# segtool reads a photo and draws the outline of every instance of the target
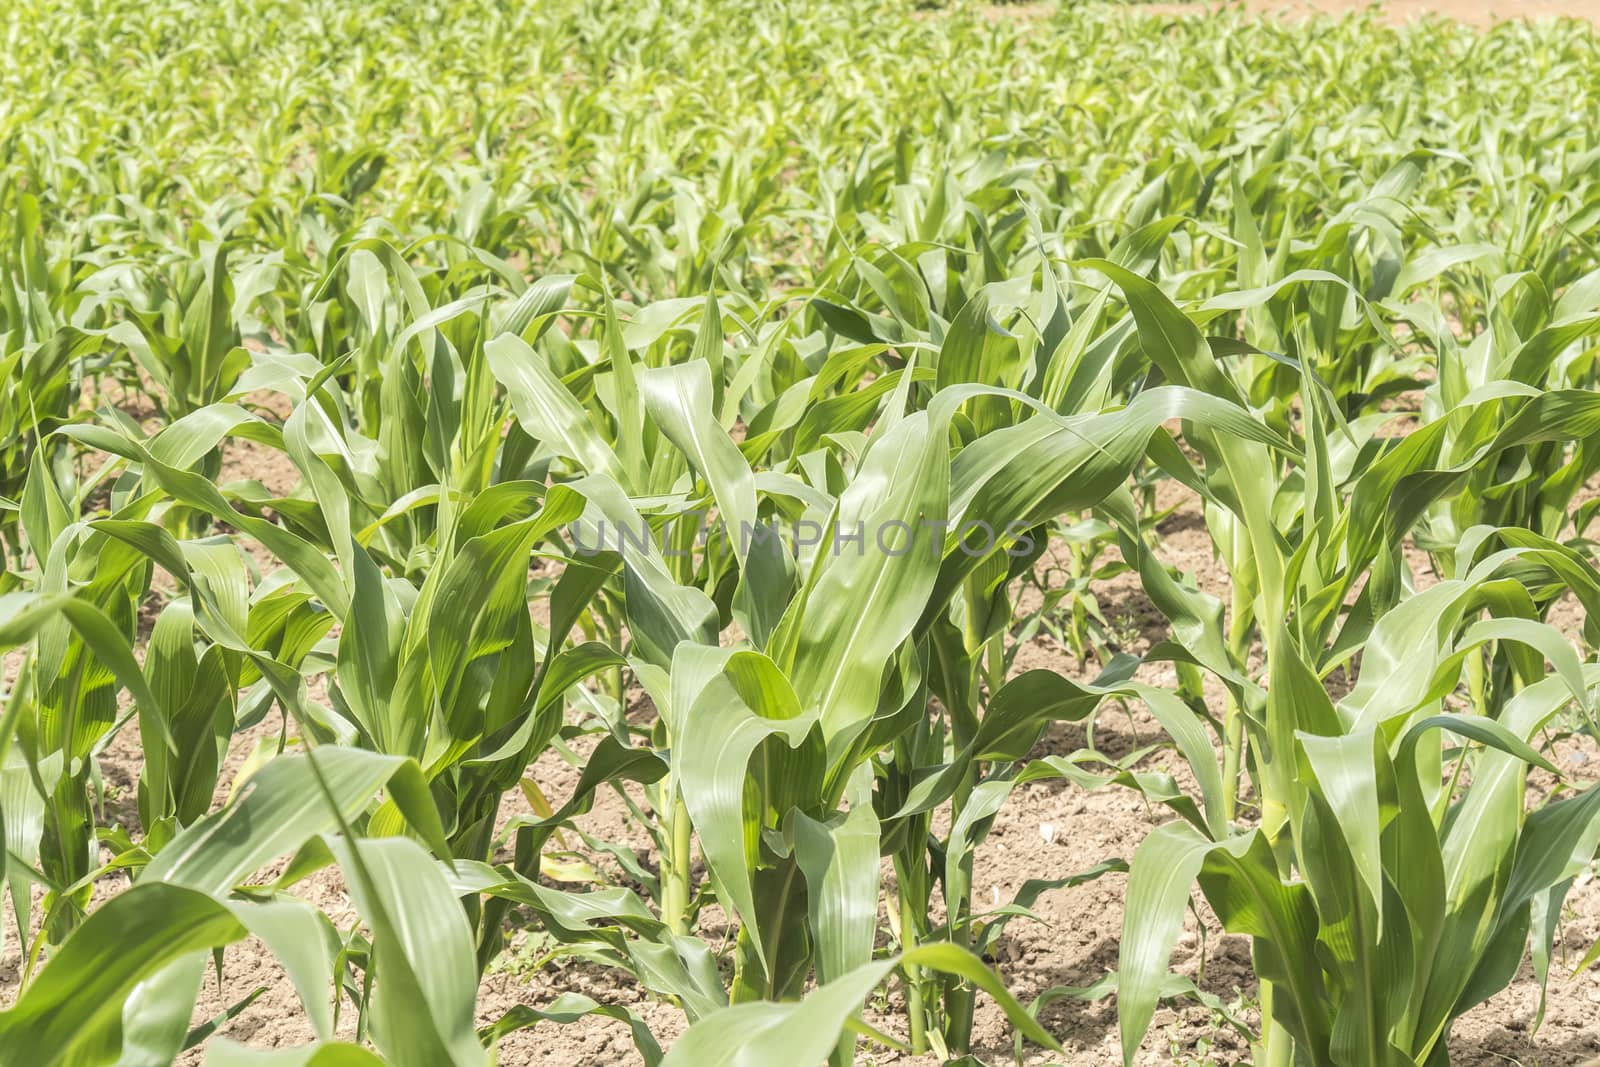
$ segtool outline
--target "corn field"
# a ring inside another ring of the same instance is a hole
[[[1586,22],[1269,18],[1090,2],[1021,9],[894,1],[148,0],[17,0],[0,13],[0,653],[0,1067],[465,1067],[553,1062],[716,1065],[1234,1063],[1284,1067],[1484,1065],[1483,1033],[1518,1031],[1533,1064],[1576,1064],[1595,1053],[1600,951],[1600,32]],[[1066,917],[1097,941],[1055,971],[1022,962],[1063,948]],[[1540,1045],[1540,1022],[1564,1011],[1586,1035]]]

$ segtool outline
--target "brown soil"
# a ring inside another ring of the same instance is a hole
[[[1322,13],[1338,15],[1378,8],[1384,21],[1397,26],[1433,15],[1477,26],[1488,26],[1497,22],[1520,18],[1533,19],[1572,18],[1600,22],[1600,0],[1210,0],[1206,2],[1184,2],[1180,0],[1156,0],[1146,3],[1133,0],[1125,5],[1130,14],[1198,16],[1224,11],[1243,11],[1289,17],[1306,17]],[[994,5],[985,9],[985,16],[995,20],[1014,17],[1040,18],[1049,15],[1056,7],[1052,4]]]
[[[1377,5],[1388,22],[1399,24],[1432,15],[1481,26],[1512,19],[1574,18],[1600,21],[1600,4],[1593,0],[1383,0]],[[1316,12],[1344,13],[1363,10],[1373,5],[1362,0],[1302,0],[1296,3],[1287,3],[1283,0],[1247,0],[1246,9],[1292,15]]]

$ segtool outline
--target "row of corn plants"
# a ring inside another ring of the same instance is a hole
[[[1230,16],[1173,23],[1112,8],[1063,10],[1042,35],[961,7],[922,17],[900,4],[467,6],[435,26],[409,4],[155,4],[136,10],[41,0],[8,30],[21,65],[77,94],[70,109],[7,83],[0,302],[0,650],[0,864],[15,971],[0,1018],[0,1064],[488,1064],[516,1031],[598,1015],[626,1027],[644,1063],[852,1062],[895,1052],[971,1063],[979,1002],[989,999],[1032,1047],[1059,1047],[1040,1011],[1051,997],[1114,990],[1124,1061],[1136,1061],[1160,1000],[1204,996],[1169,961],[1198,893],[1222,929],[1249,937],[1260,1003],[1251,1056],[1257,1064],[1446,1064],[1454,1020],[1512,982],[1526,957],[1544,985],[1566,896],[1600,850],[1600,794],[1553,763],[1552,735],[1596,742],[1600,307],[1600,143],[1573,111],[1596,96],[1593,31],[1509,24],[1481,37],[1441,21],[1393,32],[1366,18],[1297,27]],[[972,893],[987,837],[1019,788],[1131,789],[1157,813],[1143,842],[991,909]],[[1098,988],[1024,997],[993,965],[996,944],[1045,892],[1126,874],[1118,964]],[[570,992],[479,1019],[478,987],[526,931],[682,1012],[684,1031],[667,1047],[632,1001]],[[250,999],[197,1018],[209,975],[247,937],[275,958],[304,1013],[304,1045],[269,1053],[234,1043],[227,1024]],[[1221,600],[1164,562],[1157,490],[1172,484],[1194,500],[1231,585]],[[1040,751],[1052,723],[1091,722],[1112,704],[1146,708],[1163,736],[1130,754]],[[1141,657],[1116,648],[1095,591],[1132,573],[1168,633]],[[1019,652],[1046,627],[1076,654],[1056,669],[1018,669]],[[626,811],[634,844],[594,839],[583,818],[600,802]],[[108,811],[106,768],[137,753],[132,802]],[[576,782],[552,796],[539,766],[577,759]],[[348,892],[353,919],[312,903],[328,884]],[[735,32],[750,48],[740,63],[712,62]],[[953,71],[936,104],[925,71]]]

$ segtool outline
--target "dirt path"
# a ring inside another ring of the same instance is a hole
[[[1440,16],[1476,26],[1488,26],[1498,22],[1520,18],[1540,20],[1558,18],[1584,19],[1600,24],[1600,0],[1210,0],[1206,2],[1184,2],[1180,0],[1159,0],[1149,3],[1131,2],[1125,5],[1131,14],[1197,17],[1230,9],[1295,18],[1323,13],[1348,14],[1376,6],[1387,23],[1400,25],[1430,16]],[[985,9],[989,18],[1038,18],[1050,15],[1056,7],[1051,4],[996,5]]]
[[[1568,17],[1600,22],[1600,0],[1385,0],[1379,5],[1387,22],[1400,25],[1432,14],[1474,25],[1484,26],[1514,18],[1543,19]],[[1372,5],[1364,0],[1301,0],[1291,3],[1284,0],[1244,0],[1243,6],[1248,10],[1293,16],[1319,12],[1344,13],[1363,10]]]

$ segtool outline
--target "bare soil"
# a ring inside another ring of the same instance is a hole
[[[1248,11],[1294,16],[1319,12],[1341,14],[1377,6],[1387,21],[1399,25],[1432,15],[1480,26],[1513,19],[1574,18],[1600,22],[1600,3],[1595,0],[1383,0],[1375,4],[1361,0],[1244,0],[1243,7]],[[1239,6],[1239,0],[1232,0],[1230,6]]]
[[[1300,19],[1319,14],[1346,14],[1376,8],[1385,21],[1396,26],[1433,16],[1482,27],[1509,20],[1569,18],[1600,22],[1600,0],[1202,0],[1193,3],[1182,0],[1130,0],[1125,5],[1130,14],[1197,17],[1224,11],[1239,11]],[[1043,18],[1053,13],[1057,5],[1048,3],[999,4],[984,9],[987,17],[997,20],[1009,18]]]

